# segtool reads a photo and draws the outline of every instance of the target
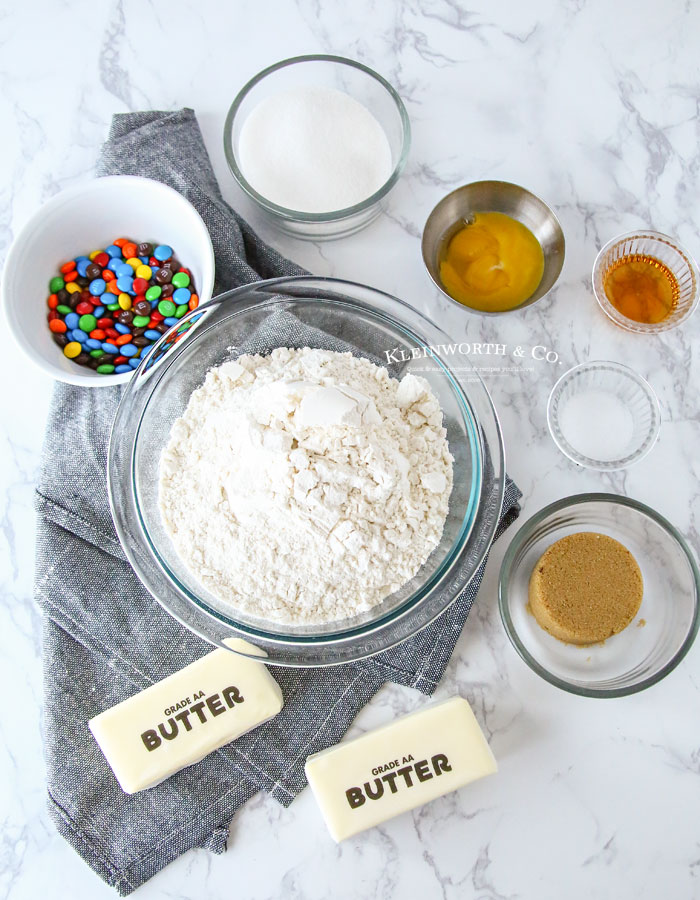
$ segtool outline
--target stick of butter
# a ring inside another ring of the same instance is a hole
[[[200,761],[210,753],[275,716],[283,707],[283,698],[280,688],[263,663],[236,654],[224,649],[217,649],[190,665],[91,719],[89,727],[123,790],[129,794],[157,785],[181,769]],[[257,648],[240,639],[226,639],[226,645],[246,653],[259,654]]]
[[[497,763],[467,701],[459,696],[430,705],[371,732],[308,757],[305,768],[307,778],[332,836],[337,842],[466,785],[472,781],[497,771]]]

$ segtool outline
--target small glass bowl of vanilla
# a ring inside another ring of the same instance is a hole
[[[700,296],[700,275],[697,265],[688,251],[673,238],[658,232],[640,230],[621,235],[608,242],[600,251],[593,266],[592,279],[594,293],[601,308],[614,323],[628,331],[639,333],[659,333],[675,328],[690,317],[697,307]]]

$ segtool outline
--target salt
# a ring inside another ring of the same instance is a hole
[[[341,90],[315,87],[296,87],[271,96],[261,101],[250,113],[242,126],[238,147],[239,163],[244,177],[258,193],[279,206],[306,213],[325,213],[350,207],[367,199],[387,181],[393,169],[391,150],[386,134],[377,120],[365,106]]]
[[[589,390],[573,395],[567,400],[563,401],[560,413],[560,426],[563,436],[579,454],[606,463],[626,456],[633,437],[634,423],[632,415],[621,399],[609,393],[598,390]]]

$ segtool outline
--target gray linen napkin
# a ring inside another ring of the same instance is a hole
[[[273,669],[284,693],[285,707],[278,717],[154,788],[132,796],[123,794],[86,725],[91,717],[209,652],[212,648],[168,616],[143,587],[127,563],[112,525],[106,490],[106,458],[109,429],[122,391],[119,387],[88,390],[57,383],[53,395],[36,498],[38,516],[36,594],[43,611],[45,692],[44,721],[49,811],[59,831],[100,876],[125,896],[189,848],[203,846],[219,854],[225,850],[229,823],[238,809],[257,792],[264,789],[286,807],[305,785],[303,768],[306,756],[339,741],[361,708],[387,680],[409,685],[431,695],[443,673],[477,591],[482,571],[444,615],[414,638],[367,661],[324,670]],[[210,231],[216,256],[217,292],[262,278],[303,273],[265,244],[222,200],[194,113],[186,109],[173,113],[149,112],[116,115],[99,164],[99,174],[140,174],[161,180],[181,192],[200,212]],[[500,531],[518,515],[520,491],[508,480]]]

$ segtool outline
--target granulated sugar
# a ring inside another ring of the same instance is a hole
[[[238,151],[241,172],[256,191],[277,205],[301,212],[322,213],[343,209],[364,201],[386,182],[392,171],[391,149],[385,133],[377,120],[365,106],[344,92],[327,88],[298,87],[275,94],[260,102],[249,114],[241,129]]]
[[[575,450],[586,457],[604,462],[619,459],[624,456],[632,440],[634,428],[634,421],[631,413],[622,399],[601,390],[586,390],[567,399],[562,406],[560,417],[560,424],[563,435]]]
[[[438,402],[424,379],[409,374],[400,381],[390,377],[386,369],[347,353],[279,348],[266,357],[246,355],[209,371],[204,384],[193,393],[183,416],[174,423],[160,466],[160,507],[164,524],[182,561],[213,595],[246,613],[279,622],[306,624],[336,621],[369,609],[411,579],[441,540],[452,483],[452,463]]]

